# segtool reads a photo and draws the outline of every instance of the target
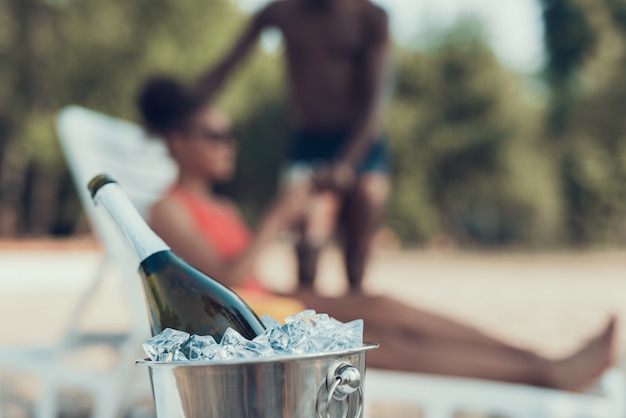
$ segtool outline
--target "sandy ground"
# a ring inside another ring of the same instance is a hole
[[[540,254],[444,252],[418,250],[376,252],[367,276],[366,286],[369,291],[391,295],[411,304],[435,311],[469,323],[507,340],[551,356],[564,355],[578,346],[613,313],[624,319],[620,325],[620,353],[626,354],[626,251],[560,253]],[[75,305],[89,285],[101,258],[101,252],[91,243],[80,242],[68,245],[18,245],[0,244],[0,347],[21,344],[47,344],[60,340],[64,327],[73,316]],[[126,328],[130,311],[120,296],[122,285],[112,279],[103,283],[82,322],[83,326],[99,330],[119,330]],[[262,280],[275,289],[287,290],[294,285],[294,261],[287,245],[277,244],[266,251],[258,267]],[[339,294],[345,286],[340,256],[336,250],[330,250],[323,257],[318,284],[320,292],[330,295]],[[11,375],[4,377],[3,399],[12,405],[16,393],[31,397],[34,389],[31,383],[13,384]],[[9,412],[8,418],[26,416],[23,412]],[[75,407],[78,401],[67,401]],[[11,405],[11,411],[21,409]]]

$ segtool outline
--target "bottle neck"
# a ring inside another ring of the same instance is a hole
[[[154,253],[171,250],[166,243],[150,228],[124,193],[117,183],[111,183],[103,186],[99,189],[94,197],[94,202],[99,206],[103,207],[115,223],[125,240],[130,249],[136,257],[138,265]]]

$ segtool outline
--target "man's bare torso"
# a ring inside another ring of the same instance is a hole
[[[276,26],[283,34],[285,39],[295,122],[297,127],[317,131],[334,131],[351,129],[363,111],[363,93],[368,86],[364,75],[370,62],[367,58],[369,51],[381,36],[386,36],[386,17],[383,11],[366,0],[280,0],[270,5],[266,11],[269,24]]]

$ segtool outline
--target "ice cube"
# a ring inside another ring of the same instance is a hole
[[[272,317],[270,315],[264,314],[263,314],[261,318],[261,321],[263,325],[264,325],[266,329],[270,329],[275,328],[280,326],[281,324]]]
[[[269,328],[262,334],[254,338],[254,342],[264,345],[270,346],[273,350],[278,352],[282,352],[286,351],[289,345],[289,335],[285,331],[281,325],[277,327]]]
[[[232,328],[228,328],[224,334],[220,343],[221,349],[216,358],[224,359],[235,358],[267,357],[274,354],[274,350],[268,345],[258,341],[251,341],[242,336]]]
[[[167,328],[159,334],[144,342],[143,348],[147,355],[154,361],[178,361],[185,360],[185,357],[179,351],[182,344],[190,338],[189,334],[185,332]]]
[[[187,359],[178,348],[170,352],[160,361],[171,362],[179,362],[186,361]]]
[[[323,351],[333,351],[342,350],[360,347],[363,345],[362,334],[363,336],[363,320],[355,320],[338,326],[335,330],[326,336],[323,342]]]
[[[309,309],[296,314],[285,318],[285,323],[289,324],[290,323],[298,321],[304,318],[311,317],[316,315],[316,311],[311,309]]]
[[[349,348],[361,347],[363,344],[364,320],[360,319],[345,323],[342,328],[345,333],[344,335],[347,346]]]
[[[210,336],[191,336],[184,332],[168,329],[144,343],[144,350],[153,361],[218,360],[227,359],[265,357],[275,355],[293,354],[297,355],[350,349],[362,346],[363,320],[357,320],[344,324],[326,314],[318,314],[312,309],[287,317],[282,325],[269,316],[265,315],[261,319],[267,330],[251,341],[246,339],[233,329],[228,329],[219,344]]]
[[[284,350],[285,352],[293,354],[302,354],[313,353],[321,351],[323,348],[320,344],[320,338],[316,337],[312,332],[313,328],[312,322],[302,319],[283,325],[281,328],[288,337],[288,343]]]
[[[317,314],[312,316],[302,317],[301,321],[306,324],[309,329],[309,333],[315,337],[322,337],[336,331],[338,327],[340,327],[342,323],[331,318],[326,314]]]
[[[288,344],[286,350],[291,353],[296,354],[303,354],[311,352],[314,348],[311,345],[311,336],[308,324],[301,320],[298,320],[293,322],[285,324],[283,329],[288,336]]]
[[[189,339],[180,346],[180,352],[184,355],[186,359],[191,361],[198,360],[212,360],[217,354],[220,347],[219,345],[212,336],[206,336],[192,335]]]

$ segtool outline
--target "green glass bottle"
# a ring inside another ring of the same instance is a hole
[[[194,268],[175,255],[165,243],[147,224],[134,207],[115,180],[106,175],[98,175],[91,180],[88,186],[95,204],[105,209],[119,229],[130,250],[136,257],[145,292],[152,334],[156,335],[166,328],[172,328],[199,335],[211,335],[219,342],[225,331],[231,327],[249,340],[264,332],[264,326],[249,306],[231,290]]]

